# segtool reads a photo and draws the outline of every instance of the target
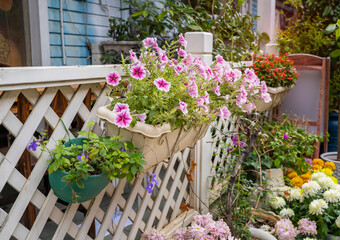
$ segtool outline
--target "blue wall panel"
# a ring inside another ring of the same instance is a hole
[[[103,41],[109,40],[107,35],[109,23],[108,20],[109,17],[121,17],[123,13],[119,12],[121,0],[62,0],[63,8],[63,22],[64,38],[66,65],[84,65],[91,64],[90,57],[89,59],[90,53],[85,42],[89,41],[92,44],[97,44]],[[63,60],[61,35],[60,12],[60,0],[48,0],[49,29],[50,37],[50,43],[51,65],[59,66],[63,64]],[[109,4],[109,12],[107,4]]]

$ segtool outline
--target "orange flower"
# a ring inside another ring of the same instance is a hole
[[[302,174],[300,177],[302,178],[304,183],[306,183],[310,180],[311,176],[311,174],[305,173],[307,174]]]
[[[294,179],[292,178],[298,177],[298,174],[294,171],[292,172],[286,176],[290,179]]]
[[[290,168],[291,169],[287,169],[286,171],[286,175],[290,174],[290,173],[294,172],[294,170]]]
[[[324,161],[322,159],[318,158],[314,159],[313,158],[312,164],[314,165],[318,165],[322,167],[324,166]]]
[[[313,164],[312,170],[313,169],[315,171],[319,171],[323,168],[321,166],[317,164]]]
[[[324,167],[327,168],[331,169],[333,172],[336,168],[336,167],[334,163],[332,162],[325,162]]]
[[[295,178],[291,179],[291,184],[296,187],[301,188],[304,183],[303,179],[301,177],[297,176],[298,177],[293,177]]]

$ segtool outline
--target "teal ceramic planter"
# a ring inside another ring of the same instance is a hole
[[[111,181],[106,177],[108,176],[103,174],[97,175],[93,175],[89,176],[87,180],[81,179],[85,187],[80,189],[75,183],[70,185],[70,184],[66,182],[62,182],[61,179],[69,173],[66,172],[58,169],[58,170],[49,174],[49,179],[50,185],[53,190],[55,195],[62,200],[66,202],[73,203],[77,202],[79,203],[87,201],[93,198],[101,192],[107,185]],[[86,138],[77,138],[71,140],[73,144],[81,145]],[[72,198],[73,194],[73,190],[78,196],[76,200]],[[65,146],[71,146],[69,141],[65,143]]]

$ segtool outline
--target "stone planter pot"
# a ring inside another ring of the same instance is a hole
[[[329,235],[326,237],[326,240],[340,240],[340,236],[335,236],[331,234],[327,234]]]
[[[279,106],[282,102],[285,96],[288,92],[293,86],[289,86],[291,87],[275,87],[277,88],[268,87],[268,92],[270,95],[272,99],[272,101],[268,103],[265,103],[261,101],[256,104],[256,108],[258,112],[262,112],[270,110],[274,108],[275,107]]]
[[[97,175],[90,175],[87,180],[81,179],[84,185],[84,188],[80,188],[75,184],[70,184],[66,182],[62,182],[61,179],[69,173],[66,172],[58,169],[58,170],[53,172],[49,175],[49,179],[50,185],[53,190],[55,195],[62,200],[69,203],[73,203],[77,202],[79,203],[87,201],[95,197],[107,186],[110,181],[107,176],[103,174]],[[83,143],[87,138],[76,138],[71,140],[73,144],[79,145]],[[71,145],[70,140],[64,144],[67,147]],[[75,202],[75,194],[78,196]]]
[[[144,159],[147,163],[145,170],[168,158],[175,153],[185,149],[187,147],[194,147],[194,146],[198,140],[203,138],[208,129],[209,125],[204,125],[197,127],[193,127],[189,130],[181,129],[176,129],[172,132],[169,124],[164,124],[161,126],[155,126],[138,122],[132,129],[131,127],[125,128],[118,128],[114,123],[116,115],[105,105],[97,110],[97,116],[106,122],[106,131],[108,136],[122,136],[121,141],[131,141],[134,145],[142,151],[144,155]]]

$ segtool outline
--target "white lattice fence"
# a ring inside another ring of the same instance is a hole
[[[109,185],[93,200],[80,204],[72,204],[66,205],[58,202],[58,198],[54,195],[52,190],[44,192],[41,188],[48,164],[48,153],[39,151],[30,152],[31,160],[36,162],[30,175],[26,178],[17,168],[18,162],[36,131],[40,131],[43,122],[50,129],[51,135],[48,147],[52,148],[57,139],[66,138],[66,132],[56,112],[52,109],[51,104],[59,90],[68,102],[66,110],[62,114],[62,118],[67,128],[71,128],[72,123],[78,116],[85,124],[92,120],[97,120],[95,114],[97,108],[104,105],[109,100],[106,96],[105,75],[112,70],[112,66],[93,66],[89,67],[35,68],[22,68],[0,69],[0,124],[5,127],[12,136],[14,140],[4,154],[0,153],[0,188],[1,196],[5,196],[9,188],[16,192],[15,197],[7,205],[0,208],[0,239],[81,239],[104,239],[107,234],[109,239],[136,239],[146,229],[153,227],[160,229],[180,215],[180,204],[189,201],[189,184],[186,177],[190,156],[190,148],[175,154],[173,159],[158,164],[152,171],[158,175],[159,185],[150,196],[144,188],[147,184],[143,175],[139,176],[131,183],[121,180]],[[28,100],[31,109],[27,120],[23,123],[19,120],[14,107],[20,93]],[[22,218],[30,202],[34,205],[36,217],[31,229],[24,226]],[[89,111],[84,101],[90,88],[94,103]],[[91,237],[89,231],[94,220],[97,221],[96,237]]]

